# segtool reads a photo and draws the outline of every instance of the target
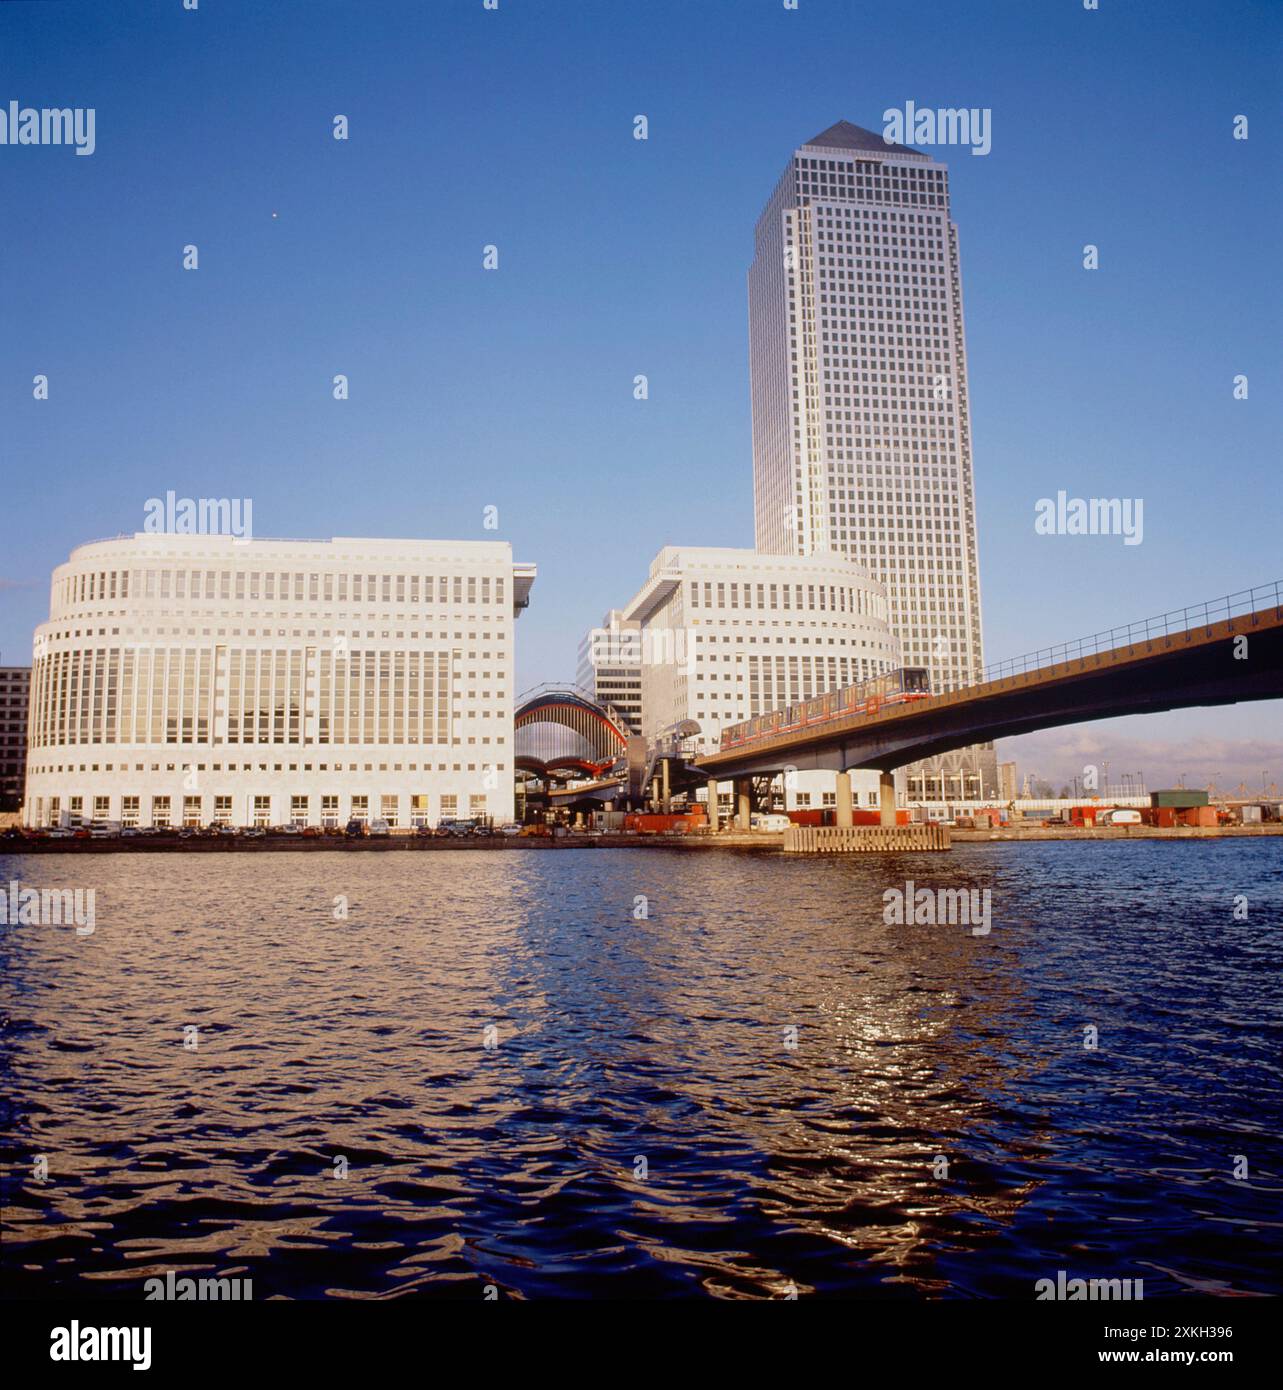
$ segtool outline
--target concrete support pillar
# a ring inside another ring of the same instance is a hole
[[[718,784],[716,780],[710,779],[707,784],[708,806],[708,816],[710,828],[715,832],[720,829],[718,799]]]
[[[879,796],[880,802],[880,826],[894,828],[896,824],[896,802],[894,776],[893,772],[881,771],[880,776]]]
[[[661,809],[667,815],[671,810],[670,788],[670,779],[669,760],[666,758],[661,761]]]
[[[736,806],[736,830],[747,832],[751,827],[751,782],[747,779],[738,779],[734,782]]]
[[[850,773],[846,771],[839,771],[836,776],[836,810],[835,823],[837,827],[850,828],[854,823],[853,814],[852,785]]]

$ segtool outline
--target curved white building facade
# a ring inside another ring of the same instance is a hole
[[[222,536],[140,534],[81,546],[53,575],[49,620],[35,632],[24,819],[31,826],[109,820],[138,825],[341,825],[353,817],[405,827],[475,814],[510,820],[513,810],[513,642],[515,617],[527,604],[535,567],[514,563],[507,543],[365,539],[241,541]]]
[[[701,752],[717,748],[722,727],[867,679],[899,665],[899,644],[889,629],[886,590],[859,565],[837,555],[792,557],[731,548],[667,547],[652,562],[649,579],[625,610],[625,618],[639,627],[637,651],[642,672],[643,731],[649,738],[684,719],[699,722]]]
[[[735,548],[667,547],[655,557],[646,583],[623,612],[640,631],[636,651],[641,669],[643,734],[651,738],[684,720],[694,720],[701,729],[694,743],[702,753],[717,749],[722,728],[870,678],[901,665],[900,645],[890,629],[887,590],[861,566],[840,555],[786,556]],[[835,774],[809,771],[791,774],[783,787],[786,809],[818,809],[835,804]],[[852,773],[856,801],[877,805],[877,773]]]

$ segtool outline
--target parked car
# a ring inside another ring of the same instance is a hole
[[[370,823],[368,832],[371,837],[386,837],[390,835],[391,831],[390,825],[388,821],[384,819],[376,819]]]
[[[454,819],[443,819],[439,823],[437,828],[439,832],[443,832],[448,835],[458,837],[467,836],[472,829],[471,822]]]
[[[124,826],[120,833],[122,838],[133,838],[141,835],[141,831],[139,827],[135,826]]]
[[[247,838],[264,838],[267,833],[266,829],[261,826],[253,826],[245,829],[242,833]]]
[[[366,832],[366,825],[364,821],[358,818],[353,818],[348,821],[344,833],[347,838],[360,838],[365,836]]]
[[[517,822],[509,822],[501,825],[498,832],[501,836],[514,837],[522,835],[523,828],[521,824]]]
[[[490,837],[494,835],[494,829],[491,824],[483,822],[476,822],[471,825],[469,833],[474,836],[485,837]]]
[[[302,827],[300,834],[305,838],[320,838],[323,832],[319,826],[310,825]]]
[[[751,816],[750,827],[753,831],[770,832],[781,832],[788,829],[792,822],[786,814],[776,813],[756,813]]]

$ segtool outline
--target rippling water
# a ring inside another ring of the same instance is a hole
[[[772,855],[650,850],[0,857],[0,882],[96,888],[97,930],[0,925],[5,1292],[137,1298],[152,1274],[249,1276],[255,1297],[478,1296],[491,1283],[505,1296],[1031,1296],[1038,1277],[1142,1277],[1147,1297],[1193,1292],[1280,1293],[1281,1116],[1283,859],[1277,840],[956,846],[950,855],[793,860]],[[882,891],[905,882],[992,889],[993,931],[883,924]],[[1247,896],[1247,920],[1233,919],[1234,894]],[[1085,1026],[1099,1029],[1098,1050],[1083,1048]]]

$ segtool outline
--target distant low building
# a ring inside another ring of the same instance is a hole
[[[21,804],[24,790],[27,752],[27,731],[31,677],[31,668],[26,666],[0,667],[0,810],[17,810]]]

